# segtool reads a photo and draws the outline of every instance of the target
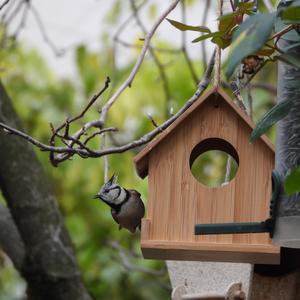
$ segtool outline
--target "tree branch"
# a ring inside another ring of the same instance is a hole
[[[171,98],[171,97],[168,80],[167,75],[162,64],[159,59],[150,43],[149,44],[149,51],[157,68],[160,75],[160,79],[162,80],[162,85],[165,96],[165,100],[166,106],[165,115],[167,119],[169,116],[169,102]],[[137,23],[144,35],[147,35],[147,31],[144,25],[139,16],[137,8],[135,4],[134,0],[130,0],[131,7],[133,11],[133,13]]]
[[[4,4],[1,4],[0,9],[1,10],[8,4],[10,0],[7,0],[2,3]]]
[[[56,203],[54,195],[50,188],[43,170],[30,145],[23,140],[13,136],[9,138],[2,132],[0,132],[0,187],[7,202],[9,209],[22,238],[26,252],[26,256],[21,268],[21,273],[28,283],[28,298],[35,300],[41,299],[46,300],[63,300],[67,299],[78,300],[87,300],[91,299],[82,283],[79,270],[75,258],[73,246],[63,224],[63,220]],[[20,122],[2,85],[0,85],[0,120],[15,128],[20,128]]]
[[[0,247],[12,261],[15,267],[19,271],[21,271],[24,262],[25,254],[25,248],[19,232],[13,220],[10,212],[8,208],[1,204],[0,207],[0,229],[1,227],[0,236]]]
[[[192,77],[197,86],[198,82],[198,77],[195,70],[191,60],[188,53],[186,46],[186,31],[182,31],[181,36],[182,36],[181,43],[182,43],[181,48],[182,51],[187,64],[190,71]],[[181,9],[182,19],[182,23],[185,24],[186,22],[186,13],[185,0],[183,0],[181,3]]]
[[[86,149],[78,148],[60,147],[50,146],[42,143],[38,141],[26,134],[5,124],[0,122],[0,127],[4,128],[9,132],[19,136],[25,139],[31,143],[37,146],[42,150],[46,151],[50,151],[52,153],[61,153],[54,158],[54,163],[57,164],[67,159],[74,154],[78,154],[84,156],[95,157],[99,157],[115,153],[122,153],[126,151],[146,144],[150,141],[157,135],[168,127],[181,115],[199,98],[204,91],[208,85],[210,81],[213,68],[214,68],[215,58],[214,58],[216,50],[214,50],[206,71],[203,77],[198,86],[198,88],[194,94],[185,104],[179,111],[167,120],[162,124],[143,136],[138,139],[128,143],[121,146],[108,148],[99,150],[91,150],[87,151]],[[85,128],[93,126],[91,121],[90,123],[85,124]],[[75,134],[73,137],[77,135]],[[99,121],[92,121],[97,122]]]

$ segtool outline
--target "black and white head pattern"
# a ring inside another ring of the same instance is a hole
[[[105,202],[110,205],[117,205],[121,203],[125,200],[126,196],[126,194],[125,189],[118,185],[118,180],[116,175],[113,175],[101,188],[99,193],[98,194],[99,198]]]

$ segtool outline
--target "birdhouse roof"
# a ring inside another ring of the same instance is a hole
[[[148,167],[149,155],[152,150],[164,140],[167,139],[171,132],[175,131],[178,126],[183,122],[197,109],[207,101],[213,101],[214,98],[211,98],[217,96],[219,101],[223,101],[228,104],[231,109],[252,129],[254,129],[255,125],[248,115],[245,114],[232,100],[225,92],[222,88],[213,88],[206,93],[201,96],[179,117],[167,128],[153,140],[144,147],[144,149],[135,156],[134,161],[138,175],[143,178],[148,175]],[[263,134],[260,138],[266,146],[275,152],[274,146],[266,136]]]

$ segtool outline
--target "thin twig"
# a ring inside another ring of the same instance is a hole
[[[181,44],[182,42],[181,49],[182,51],[188,67],[190,71],[192,77],[196,85],[197,85],[199,80],[195,70],[192,62],[189,56],[186,45],[187,41],[186,36],[186,31],[182,31],[181,34]],[[185,24],[186,22],[186,13],[185,0],[182,0],[181,5],[182,23]]]
[[[232,163],[232,159],[231,155],[228,154],[226,165],[226,171],[223,184],[221,185],[223,185],[229,182],[230,181],[231,169]]]
[[[240,108],[247,114],[247,109],[245,105],[242,97],[240,93],[240,89],[238,85],[235,81],[232,81],[230,84],[230,86],[232,90],[235,97],[237,103]]]
[[[103,170],[104,178],[104,182],[107,182],[108,180],[108,169],[109,167],[108,156],[103,156]],[[104,131],[101,135],[100,146],[100,150],[101,150],[105,149],[106,145],[106,135]]]
[[[114,90],[116,82],[116,78],[117,68],[116,64],[117,50],[117,43],[121,43],[121,39],[119,37],[121,34],[127,27],[134,18],[134,13],[131,13],[129,17],[128,17],[120,24],[113,37],[112,62],[112,69],[111,76],[112,80],[111,91],[112,94],[114,91]],[[148,0],[146,0],[141,3],[141,4],[137,6],[137,10],[139,11],[146,3],[147,5]]]
[[[207,21],[208,17],[209,7],[210,9],[211,0],[206,0],[204,5],[205,5],[203,12],[201,25],[206,26]],[[205,71],[207,67],[207,61],[206,44],[206,40],[203,40],[201,43],[200,42],[202,55],[203,67]]]
[[[149,52],[151,55],[155,64],[156,65],[159,72],[162,84],[163,89],[165,96],[166,108],[165,112],[166,118],[168,118],[169,104],[171,97],[167,75],[165,71],[164,67],[160,61],[159,57],[156,54],[153,48],[149,42]],[[137,8],[134,0],[129,0],[131,5],[132,10],[137,23],[144,35],[147,35],[147,31],[144,25],[139,16]]]
[[[253,120],[253,100],[251,88],[252,88],[251,85],[248,85],[247,90],[248,97],[249,113],[250,118]]]
[[[33,5],[29,2],[28,3],[29,7],[30,5],[30,10],[32,13],[37,23],[37,24],[45,43],[50,47],[53,52],[57,57],[62,56],[65,52],[65,50],[61,48],[58,48],[53,42],[48,35],[47,31],[45,27],[41,17],[40,17],[39,13]]]
[[[172,10],[174,10],[180,0],[176,0],[172,2],[172,3],[163,14],[159,17],[150,30],[145,38],[144,45],[138,58],[132,70],[127,78],[118,89],[107,102],[102,109],[100,120],[103,124],[106,119],[106,116],[110,108],[115,102],[123,92],[126,88],[131,87],[132,84],[136,75],[140,68],[150,44],[152,38],[157,29],[162,22]]]
[[[6,0],[0,7],[0,11],[1,10],[8,4],[10,0]]]
[[[159,126],[154,119],[150,113],[148,113],[147,116],[153,125],[153,126],[157,128],[158,126],[159,128]]]
[[[210,81],[215,62],[215,50],[212,55],[211,59],[204,75],[198,86],[198,88],[194,94],[185,104],[179,111],[158,127],[154,129],[148,133],[138,139],[128,143],[121,146],[108,148],[101,150],[91,150],[88,152],[84,149],[77,148],[61,147],[50,146],[40,142],[28,135],[5,124],[0,123],[0,127],[4,128],[9,132],[13,134],[17,135],[25,139],[29,142],[35,145],[43,151],[48,151],[52,154],[52,162],[54,166],[61,162],[70,158],[73,154],[88,155],[91,157],[99,157],[115,153],[122,153],[129,150],[146,144],[150,141],[162,131],[168,127],[181,115],[200,97],[207,87]],[[56,157],[53,157],[53,153],[62,153]]]
[[[66,128],[71,124],[69,119],[64,124],[65,131],[63,136],[67,136],[72,142],[66,147],[56,147],[54,144],[54,140],[50,141],[50,145],[43,144],[30,136],[5,124],[0,123],[0,127],[4,128],[7,131],[23,138],[35,145],[44,151],[50,151],[50,159],[53,165],[57,165],[58,163],[70,158],[75,154],[77,154],[83,157],[99,157],[114,153],[121,153],[134,148],[144,145],[153,139],[158,134],[169,126],[185,111],[196,101],[206,88],[210,81],[212,71],[214,67],[215,51],[214,52],[207,69],[195,93],[179,111],[162,124],[150,132],[138,139],[120,146],[107,148],[98,150],[93,150],[86,147],[87,140],[83,143],[79,141],[80,143],[77,142],[81,136],[85,133],[88,128],[95,127],[102,128],[104,123],[101,120],[105,121],[108,110],[115,102],[120,94],[133,80],[142,62],[151,38],[159,25],[169,12],[173,9],[179,1],[175,1],[153,26],[146,38],[143,50],[129,76],[121,86],[117,92],[112,96],[104,106],[101,111],[100,119],[86,123],[83,127],[70,138],[68,133],[69,129]],[[82,115],[82,113],[70,120],[78,120],[77,117]],[[53,134],[59,130],[53,128]]]
[[[220,82],[221,64],[221,48],[217,45],[216,55],[215,62],[214,80],[213,86],[216,87],[220,86]],[[218,0],[218,17],[220,18],[223,14],[223,0]]]
[[[14,19],[21,9],[24,3],[25,5],[26,1],[19,1],[14,9],[13,5],[14,3],[13,1],[11,7],[12,7],[11,12],[8,8],[6,12],[2,17],[2,19],[3,23],[7,25],[11,23],[13,19]]]
[[[53,133],[50,139],[50,144],[54,143],[55,136],[56,136],[58,132],[64,128],[68,131],[69,125],[73,122],[83,117],[84,117],[85,114],[90,108],[109,87],[110,79],[111,78],[107,77],[104,86],[98,93],[93,96],[81,113],[74,117],[66,120],[64,123],[55,129],[52,130]],[[77,141],[86,130],[86,125],[81,128],[80,134],[74,135],[73,138]],[[98,121],[94,121],[89,123],[91,128],[92,127],[100,127],[100,129],[102,124],[101,123],[100,125]],[[71,143],[70,146],[71,148],[73,143]],[[65,131],[65,135],[67,135],[66,133]]]
[[[130,87],[136,75],[140,68],[150,44],[151,39],[159,26],[169,13],[176,7],[180,0],[175,0],[167,9],[157,20],[154,24],[151,29],[148,33],[145,39],[143,48],[135,64],[126,80],[122,83],[118,90],[114,93],[102,108],[99,120],[93,121],[87,123],[78,131],[72,136],[77,139],[90,128],[96,126],[103,127],[107,117],[107,114],[109,110],[126,88]],[[69,151],[67,154],[63,154],[56,158],[57,162],[63,161],[67,159],[71,156]],[[128,147],[122,148],[123,152],[129,149],[139,146],[140,145],[135,145],[137,146],[126,148]],[[50,157],[51,162],[54,163],[53,157]],[[105,154],[111,154],[104,152]]]
[[[85,145],[91,140],[98,135],[102,135],[100,134],[110,132],[114,132],[118,131],[118,129],[113,127],[109,127],[111,128],[105,128],[95,132],[88,137],[83,143]]]
[[[13,35],[12,36],[14,37],[15,41],[23,28],[24,29],[26,23],[27,17],[29,11],[29,7],[28,2],[24,3],[26,4],[23,11],[20,22]]]

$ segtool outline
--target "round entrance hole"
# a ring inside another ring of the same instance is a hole
[[[190,168],[193,175],[196,180],[202,184],[208,187],[219,187],[224,185],[230,181],[234,178],[238,170],[239,160],[238,154],[234,147],[228,142],[222,139],[216,138],[211,138],[202,141],[194,147],[190,156]]]

